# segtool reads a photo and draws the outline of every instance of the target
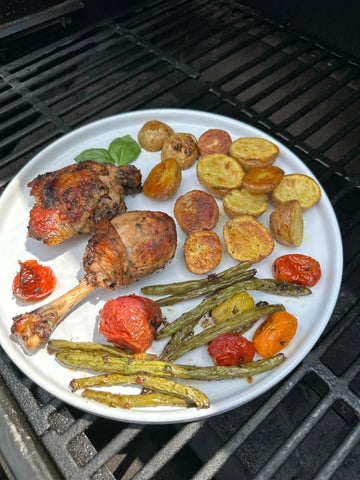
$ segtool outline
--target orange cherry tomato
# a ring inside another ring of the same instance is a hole
[[[267,317],[254,333],[253,341],[256,351],[262,356],[268,358],[273,356],[287,346],[296,333],[298,323],[296,317],[289,313],[282,311],[278,311]]]
[[[108,300],[100,312],[99,332],[105,336],[107,341],[119,347],[138,353],[144,352],[152,345],[157,329],[160,325],[162,320],[162,313],[160,307],[151,299],[139,296],[134,295],[123,296],[113,299]]]
[[[20,272],[15,275],[12,288],[13,289],[13,293],[21,302],[32,302],[39,301],[49,296],[54,291],[56,284],[56,277],[51,268],[52,267],[40,265],[36,260],[28,260],[24,262],[19,261],[20,268]]]
[[[308,286],[313,286],[321,279],[321,270],[319,262],[312,257],[301,254],[288,254],[277,258],[274,262],[272,268],[273,275],[275,279],[289,281]]]
[[[238,332],[231,332],[227,333],[223,333],[211,341],[208,347],[208,352],[216,365],[224,366],[239,365],[252,361],[255,354],[255,348],[253,342],[249,341]]]

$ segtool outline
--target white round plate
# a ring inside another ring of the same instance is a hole
[[[72,163],[76,155],[89,148],[107,147],[114,138],[129,134],[135,139],[140,128],[147,121],[155,119],[167,122],[175,131],[193,133],[197,138],[209,128],[220,128],[228,131],[234,141],[237,137],[252,136],[267,138],[280,146],[280,155],[275,163],[287,173],[301,173],[314,177],[308,168],[286,147],[256,128],[224,116],[198,111],[178,109],[154,109],[121,114],[106,118],[84,126],[60,138],[35,156],[16,176],[0,198],[0,250],[2,254],[2,273],[0,277],[0,290],[3,298],[0,304],[0,342],[6,353],[25,374],[47,391],[71,405],[97,415],[120,421],[155,424],[194,421],[225,412],[246,403],[268,390],[293,370],[312,348],[327,324],[337,300],[342,276],[342,244],[337,221],[328,198],[323,190],[320,201],[312,208],[304,213],[304,239],[299,249],[290,249],[277,243],[272,255],[256,265],[259,277],[271,278],[271,265],[278,256],[295,251],[312,256],[321,263],[322,279],[312,288],[313,294],[298,298],[274,296],[260,292],[250,292],[255,301],[264,300],[273,303],[282,303],[299,321],[298,331],[289,346],[283,350],[287,360],[273,370],[253,377],[252,381],[241,379],[207,382],[193,381],[192,385],[200,389],[210,398],[210,409],[167,407],[136,409],[115,409],[83,398],[79,392],[74,393],[69,390],[69,380],[86,373],[65,368],[43,349],[28,353],[9,336],[13,316],[33,310],[66,292],[76,285],[83,274],[82,257],[88,239],[87,235],[75,238],[57,246],[48,246],[26,237],[29,212],[34,202],[26,184],[39,174],[58,169]],[[111,292],[98,289],[71,311],[54,332],[53,338],[106,343],[98,331],[99,311],[107,299],[132,293],[141,294],[141,286],[195,278],[185,269],[182,247],[185,236],[178,227],[178,246],[175,258],[164,270],[135,283],[128,288]],[[35,305],[20,304],[12,295],[12,281],[18,269],[18,260],[36,259],[41,263],[52,267],[58,279],[57,289],[49,298]],[[202,188],[196,180],[195,166],[183,172],[182,184],[174,198],[164,202],[150,200],[142,194],[126,197],[127,210],[141,209],[162,210],[172,215],[174,202],[178,196],[194,188]],[[160,161],[160,153],[142,152],[133,164],[142,171],[143,181],[152,167]],[[177,363],[204,365],[213,364],[204,346],[178,359]],[[200,301],[196,299],[163,309],[163,313],[169,322]],[[221,271],[235,264],[224,249],[222,261],[216,271]],[[219,200],[220,218],[216,231],[222,239],[222,227],[227,219]],[[273,206],[270,201],[268,211],[258,219],[267,227]],[[160,353],[167,340],[153,343],[151,352]],[[137,387],[121,387],[117,391],[132,393],[138,392]],[[246,334],[251,339],[252,330]]]

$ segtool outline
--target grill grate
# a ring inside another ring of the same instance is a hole
[[[320,180],[332,202],[341,227],[344,246],[344,277],[337,305],[328,326],[314,349],[286,380],[249,404],[205,421],[186,424],[153,426],[131,425],[95,417],[67,406],[38,387],[22,374],[0,349],[1,420],[10,418],[10,424],[0,434],[2,451],[16,478],[30,478],[137,479],[249,479],[330,478],[356,480],[360,470],[360,372],[357,339],[360,333],[359,314],[359,172],[359,66],[356,60],[305,34],[300,34],[267,18],[236,1],[181,0],[136,2],[96,21],[81,16],[65,31],[53,26],[48,34],[34,42],[18,40],[3,49],[0,73],[0,189],[4,188],[12,177],[43,147],[72,129],[105,116],[137,109],[166,107],[199,109],[223,114],[252,124],[283,142],[304,161]],[[2,449],[14,443],[11,426],[20,433],[26,451],[25,464],[20,463],[16,454]]]

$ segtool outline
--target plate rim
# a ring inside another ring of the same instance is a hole
[[[213,404],[207,411],[193,408],[189,409],[170,411],[173,418],[164,420],[164,410],[159,410],[150,418],[138,418],[139,411],[141,417],[144,412],[138,409],[125,411],[128,418],[118,418],[110,413],[109,408],[93,402],[82,402],[91,406],[87,409],[85,405],[71,401],[77,397],[64,385],[65,395],[62,389],[54,388],[50,390],[46,385],[46,381],[42,381],[41,374],[33,374],[30,362],[26,363],[20,362],[17,355],[13,358],[11,350],[6,342],[0,337],[0,344],[13,363],[25,374],[45,390],[67,403],[87,412],[114,420],[132,423],[155,424],[166,424],[201,420],[237,408],[264,393],[285,378],[304,359],[315,344],[328,323],[336,304],[340,291],[342,281],[343,261],[343,250],[340,229],[336,216],[330,201],[319,181],[322,196],[327,205],[327,213],[331,218],[331,223],[335,236],[334,241],[341,250],[336,252],[335,258],[337,269],[342,272],[337,276],[334,288],[334,294],[327,304],[326,314],[328,318],[322,328],[318,328],[315,335],[302,351],[303,355],[295,361],[290,357],[273,371],[267,372],[267,378],[272,380],[271,385],[265,388],[259,393],[255,391],[243,402],[218,411]],[[240,120],[221,114],[191,109],[169,108],[150,109],[138,110],[108,116],[83,125],[63,135],[42,149],[25,165],[19,171],[4,190],[0,198],[0,212],[7,198],[18,180],[26,175],[32,165],[36,164],[53,150],[72,140],[77,136],[101,125],[111,124],[118,119],[138,117],[142,115],[153,116],[181,115],[188,114],[198,118],[205,116],[225,122],[236,123],[240,127],[251,130],[261,136],[277,143],[280,149],[296,158],[310,175],[318,181],[307,165],[292,151],[280,141],[259,129]],[[25,355],[20,350],[19,355]],[[194,410],[194,415],[188,412]],[[151,414],[155,413],[152,409]]]

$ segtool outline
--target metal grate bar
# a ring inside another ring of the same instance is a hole
[[[132,480],[149,480],[153,479],[155,474],[168,462],[170,458],[176,454],[185,444],[189,442],[194,435],[202,428],[204,422],[194,422],[185,426],[165,445],[163,449],[158,452],[137,474],[132,477]]]

